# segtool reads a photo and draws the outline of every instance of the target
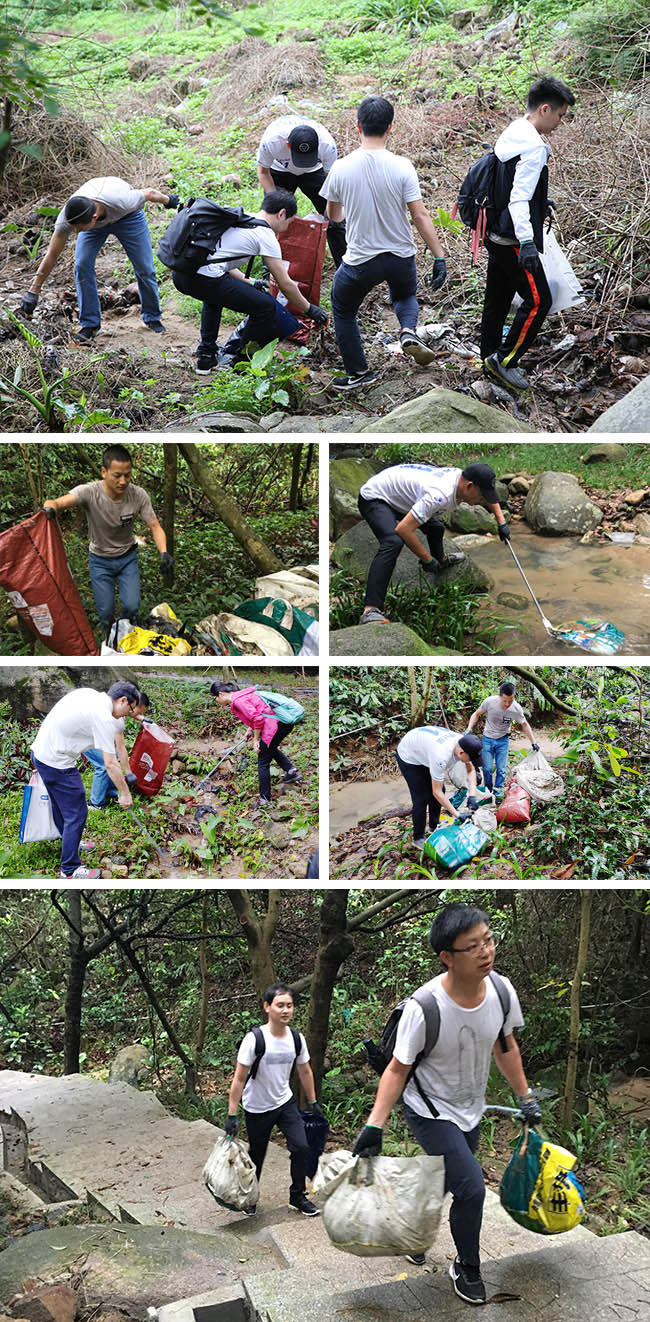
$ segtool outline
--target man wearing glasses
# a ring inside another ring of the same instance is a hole
[[[486,1293],[480,1270],[480,1234],[485,1193],[484,1175],[475,1156],[492,1057],[513,1090],[521,1114],[532,1126],[541,1122],[541,1110],[527,1082],[514,1032],[524,1022],[517,994],[508,979],[499,975],[499,986],[491,979],[496,945],[486,912],[473,906],[454,903],[445,906],[435,917],[429,933],[429,941],[445,969],[422,988],[436,1000],[440,1016],[439,1034],[432,1051],[420,1059],[426,1036],[425,1013],[417,1000],[407,1000],[398,1026],[393,1057],[382,1075],[372,1111],[353,1148],[355,1155],[371,1156],[380,1154],[384,1125],[395,1103],[403,1096],[404,1113],[412,1135],[428,1155],[441,1155],[445,1158],[446,1190],[451,1192],[450,1227],[457,1255],[449,1270],[456,1294],[469,1304],[485,1304]],[[424,1264],[424,1254],[410,1254],[408,1259],[418,1265]]]
[[[31,746],[31,762],[43,781],[50,799],[54,823],[62,838],[60,878],[84,880],[100,878],[100,871],[81,865],[79,850],[93,850],[94,842],[81,839],[88,812],[84,787],[77,763],[80,754],[96,748],[103,756],[105,770],[116,788],[120,808],[131,808],[132,797],[116,753],[115,739],[122,718],[136,712],[140,695],[136,686],[128,682],[117,682],[106,693],[87,688],[74,689],[58,701],[45,718]]]

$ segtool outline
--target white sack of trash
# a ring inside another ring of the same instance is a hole
[[[351,1152],[341,1150],[322,1156],[312,1188],[315,1200],[323,1209],[323,1223],[331,1242],[342,1251],[364,1257],[400,1255],[411,1252],[425,1252],[433,1243],[439,1226],[444,1190],[444,1158],[421,1154],[413,1157],[354,1157]]]

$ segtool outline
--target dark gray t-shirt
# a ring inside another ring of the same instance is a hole
[[[498,694],[485,699],[480,705],[479,710],[486,714],[484,735],[490,738],[497,739],[509,735],[513,721],[520,725],[527,720],[525,714],[519,703],[515,701],[506,709],[502,708]]]
[[[141,517],[146,524],[153,522],[156,517],[149,496],[143,488],[130,484],[121,500],[115,502],[106,493],[103,482],[100,480],[80,485],[71,490],[77,502],[86,512],[90,537],[90,551],[97,555],[107,557],[119,557],[129,551],[134,544],[134,525],[136,517]]]

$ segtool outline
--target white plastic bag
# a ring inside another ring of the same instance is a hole
[[[449,780],[455,787],[460,789],[468,787],[468,780],[466,767],[464,763],[460,761],[455,761],[449,769],[445,773],[445,780]]]
[[[488,804],[479,804],[479,806],[472,814],[472,822],[484,832],[491,832],[497,830],[497,821],[495,809]]]
[[[259,1198],[259,1187],[254,1165],[245,1146],[241,1140],[224,1137],[218,1139],[203,1169],[203,1179],[208,1189],[218,1203],[231,1210],[241,1211],[255,1206]]]
[[[438,1229],[444,1192],[444,1157],[421,1155],[410,1158],[394,1158],[383,1156],[373,1158],[353,1157],[351,1153],[337,1152],[322,1158],[313,1187],[323,1205],[323,1223],[331,1242],[341,1250],[361,1257],[390,1256],[413,1252],[424,1252],[431,1246]]]
[[[549,315],[583,304],[585,300],[580,282],[552,231],[544,230],[544,250],[540,257],[542,267],[547,280],[552,299]],[[515,294],[511,308],[516,309],[522,301],[519,295]]]
[[[35,770],[29,783],[24,789],[21,819],[19,829],[19,840],[21,844],[58,839],[61,834],[55,825],[50,798],[45,785],[39,773]]]
[[[564,784],[561,778],[551,766],[542,753],[538,751],[529,753],[515,770],[514,777],[519,785],[525,789],[533,801],[541,803],[548,803],[564,794]]]

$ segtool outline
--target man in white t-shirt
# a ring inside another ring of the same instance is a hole
[[[493,790],[493,765],[496,769],[494,796],[499,802],[504,796],[510,733],[512,722],[518,724],[531,743],[533,752],[540,750],[522,707],[514,698],[515,684],[507,680],[499,686],[498,694],[486,698],[472,714],[468,723],[468,731],[472,731],[481,717],[485,714],[486,720],[482,742],[482,762],[485,786],[489,791]]]
[[[465,821],[478,806],[477,791],[477,773],[480,767],[481,741],[477,736],[467,733],[460,737],[455,733],[443,727],[421,726],[408,731],[397,746],[396,759],[400,771],[407,783],[412,801],[412,815],[414,847],[421,852],[425,844],[427,815],[429,820],[429,832],[437,828],[442,807],[452,817]],[[463,762],[467,771],[468,795],[463,811],[457,812],[446,793],[445,776],[456,761]]]
[[[501,974],[492,977],[496,945],[486,912],[473,906],[453,903],[439,911],[429,931],[429,941],[445,970],[418,991],[418,1000],[408,999],[399,1022],[392,1059],[382,1075],[372,1111],[352,1150],[359,1156],[375,1156],[381,1151],[383,1126],[402,1093],[405,1116],[411,1133],[427,1154],[444,1156],[446,1190],[451,1192],[450,1227],[458,1255],[449,1270],[456,1294],[469,1304],[485,1304],[486,1294],[480,1271],[480,1235],[485,1194],[484,1176],[475,1156],[492,1058],[514,1092],[521,1116],[532,1126],[540,1123],[542,1112],[527,1082],[513,1030],[524,1023],[516,990]],[[439,1013],[439,1032],[432,1051],[418,1060],[426,1042],[426,1018],[419,999],[434,996]],[[424,1264],[425,1254],[414,1253],[406,1256],[417,1265]]]
[[[191,275],[173,271],[173,282],[178,290],[202,302],[201,330],[196,369],[199,374],[209,374],[217,368],[232,368],[243,355],[248,343],[254,341],[261,347],[276,338],[287,338],[299,328],[298,320],[267,291],[245,276],[239,268],[248,258],[259,254],[287,300],[318,325],[327,323],[327,314],[318,306],[308,302],[286,270],[277,236],[287,230],[298,208],[293,193],[277,188],[265,195],[261,209],[255,213],[261,224],[250,228],[232,227],[226,230],[208,261]],[[245,314],[245,320],[223,348],[219,349],[218,336],[224,307]]]
[[[116,754],[115,739],[119,721],[136,709],[139,697],[137,686],[127,682],[117,682],[106,693],[87,688],[75,689],[57,702],[45,718],[31,746],[31,761],[44,783],[51,801],[54,822],[62,837],[60,878],[83,880],[100,878],[100,871],[82,866],[78,849],[90,850],[95,847],[92,841],[81,842],[88,811],[83,783],[77,765],[79,756],[92,749],[98,749],[103,755],[105,769],[116,788],[120,807],[129,808],[132,804],[132,797]]]
[[[290,1155],[290,1183],[289,1208],[306,1216],[318,1216],[318,1210],[305,1195],[305,1164],[308,1148],[303,1121],[292,1093],[290,1082],[294,1066],[311,1111],[320,1116],[324,1115],[315,1097],[315,1086],[305,1037],[289,1026],[294,1010],[293,994],[286,984],[274,983],[265,990],[263,1002],[267,1023],[246,1034],[240,1045],[228,1099],[228,1116],[225,1127],[226,1135],[235,1139],[238,1129],[238,1106],[243,1102],[251,1158],[260,1177],[271,1133],[276,1126],[285,1137]],[[255,1207],[245,1210],[250,1216],[256,1211]]]
[[[118,797],[118,791],[106,771],[104,755],[99,748],[85,750],[83,756],[93,768],[93,779],[87,808],[94,811],[105,808],[109,801]],[[128,752],[125,741],[126,719],[124,716],[115,722],[115,750],[127,784],[131,791],[137,783],[137,777],[131,770]],[[136,707],[127,714],[141,725],[150,705],[148,696],[140,690]]]
[[[109,236],[115,235],[129,258],[134,269],[140,295],[142,318],[147,328],[157,333],[164,333],[150,235],[143,209],[146,201],[158,203],[167,209],[179,206],[179,197],[154,188],[136,189],[120,178],[109,176],[86,181],[68,200],[55,221],[54,232],[29,291],[21,301],[21,311],[30,318],[38,302],[40,290],[59,258],[70,236],[77,236],[74,270],[81,330],[72,337],[75,344],[88,347],[101,326],[101,311],[95,269],[97,256]]]
[[[257,177],[265,194],[278,187],[294,193],[299,189],[312,203],[319,214],[324,215],[327,204],[320,190],[337,157],[337,148],[332,136],[325,126],[312,119],[295,114],[288,114],[273,120],[264,131],[257,153]],[[340,265],[345,249],[345,223],[330,221],[327,232],[327,242],[336,267]]]
[[[506,541],[511,533],[503,514],[495,484],[495,472],[485,463],[472,463],[464,469],[434,467],[428,464],[406,463],[387,468],[370,478],[360,489],[358,504],[360,512],[380,544],[368,573],[364,608],[360,620],[360,624],[387,622],[383,608],[391,576],[398,558],[405,545],[416,555],[431,584],[439,572],[464,559],[460,551],[445,555],[443,545],[445,527],[438,515],[453,509],[461,502],[488,507],[495,515],[501,540]],[[428,554],[417,535],[417,529],[425,533],[429,548]]]
[[[331,290],[335,332],[347,376],[335,379],[332,384],[337,391],[354,391],[379,379],[368,367],[357,322],[358,309],[366,296],[377,285],[387,282],[393,308],[401,327],[400,342],[402,351],[423,366],[435,357],[416,332],[418,315],[416,249],[411,230],[411,220],[434,257],[431,290],[439,289],[446,277],[446,266],[439,238],[423,202],[415,168],[408,158],[396,155],[386,149],[394,114],[392,104],[381,96],[365,97],[358,109],[357,125],[361,141],[358,149],[334,164],[320,191],[327,200],[327,216],[334,221],[346,220],[347,248],[342,262],[336,272]]]

